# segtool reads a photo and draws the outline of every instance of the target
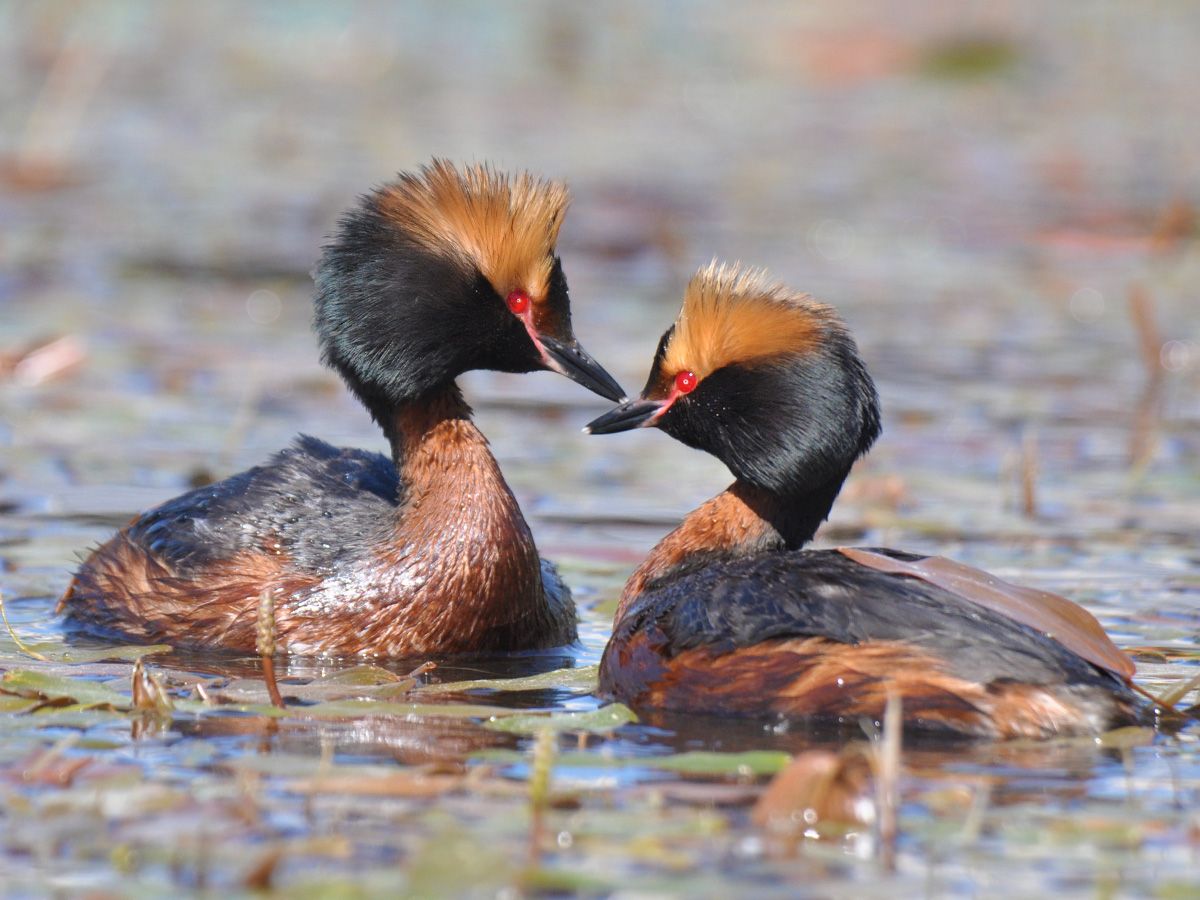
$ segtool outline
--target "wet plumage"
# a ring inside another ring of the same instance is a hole
[[[731,487],[692,513],[649,554],[627,583],[601,664],[600,690],[637,707],[741,715],[777,715],[854,723],[861,717],[880,719],[889,693],[901,696],[907,726],[980,737],[1035,737],[1094,732],[1137,718],[1141,710],[1128,682],[1134,669],[1087,612],[1065,600],[1010,586],[969,567],[891,550],[803,550],[827,515],[854,461],[869,449],[880,431],[877,394],[851,336],[831,308],[745,270],[713,264],[692,279],[679,318],[660,343],[643,393],[590,424],[596,434],[649,425],[719,457],[738,478]]]
[[[552,369],[613,400],[622,396],[618,385],[579,346],[572,333],[566,281],[553,247],[567,202],[565,187],[526,175],[508,176],[483,166],[461,170],[439,161],[368,194],[345,216],[317,266],[314,321],[325,359],[363,402],[391,444],[391,456],[334,447],[307,436],[263,465],[174,499],[135,519],[84,561],[59,607],[91,630],[186,646],[254,649],[257,599],[264,590],[274,591],[278,645],[291,652],[401,656],[528,649],[566,644],[575,638],[574,604],[552,566],[539,559],[527,523],[454,381],[476,367],[516,372]]]

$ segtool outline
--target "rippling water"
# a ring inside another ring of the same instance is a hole
[[[366,415],[318,363],[309,328],[309,269],[338,210],[367,185],[436,152],[567,176],[576,196],[561,245],[581,340],[631,391],[638,388],[691,270],[714,254],[760,264],[839,307],[854,329],[885,400],[885,437],[852,477],[820,542],[881,544],[947,555],[1083,602],[1139,661],[1141,684],[1161,691],[1197,673],[1200,587],[1200,332],[1195,197],[1195,12],[1117,2],[1090,14],[1018,4],[954,17],[922,7],[626,4],[361,8],[349,13],[278,4],[170,8],[128,3],[89,8],[11,4],[0,9],[0,49],[18,74],[0,87],[0,255],[0,591],[16,634],[53,661],[109,646],[65,631],[50,610],[77,556],[142,508],[260,461],[301,431],[343,444],[383,449]],[[587,689],[624,577],[681,515],[728,483],[721,465],[654,432],[592,439],[578,430],[605,405],[562,378],[472,373],[465,389],[547,556],[558,561],[581,606],[581,644],[568,653],[443,662],[411,692],[385,695],[388,675],[328,661],[288,660],[283,687],[298,703],[284,719],[263,711],[257,660],[193,652],[147,659],[178,700],[175,716],[152,726],[128,712],[129,662],[39,662],[0,637],[0,665],[22,697],[2,697],[0,868],[14,893],[243,889],[269,883],[293,893],[489,894],[535,884],[525,870],[532,737],[495,728],[512,710],[589,713],[601,705]],[[870,831],[782,848],[749,821],[764,782],[751,755],[690,775],[659,764],[692,751],[792,753],[839,746],[856,734],[814,734],[797,725],[666,717],[560,736],[541,882],[591,895],[626,889],[671,895],[1181,893],[1196,890],[1197,731],[1036,745],[906,745],[895,874],[882,873]],[[535,689],[437,691],[437,685],[526,675],[581,668]],[[51,699],[91,687],[123,697],[31,712],[33,684]],[[380,707],[321,707],[357,685]],[[67,341],[39,358],[21,350],[51,337]],[[203,707],[196,684],[230,706]],[[388,663],[398,677],[424,660]]]

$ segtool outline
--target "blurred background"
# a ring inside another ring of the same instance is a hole
[[[692,272],[714,256],[747,261],[837,306],[853,328],[885,403],[884,437],[854,472],[818,542],[887,545],[947,555],[1083,602],[1138,661],[1140,683],[1159,692],[1196,673],[1200,595],[1200,4],[1176,0],[900,2],[594,2],[196,3],[0,0],[0,585],[9,623],[51,661],[39,663],[0,630],[0,872],[15,893],[243,891],[281,883],[293,895],[464,895],[463,884],[526,885],[528,740],[490,730],[458,698],[430,713],[278,720],[192,705],[155,733],[128,706],[129,666],[85,663],[51,609],[80,553],[150,505],[262,461],[300,432],[382,451],[382,435],[319,359],[310,329],[311,269],[339,214],[362,192],[437,155],[565,179],[575,196],[559,246],[571,287],[577,335],[633,393]],[[713,783],[612,765],[680,750],[801,749],[804,729],[698,723],[566,737],[577,763],[553,775],[579,809],[553,811],[554,868],[563,894],[628,886],[647,896],[768,896],[873,894],[1194,895],[1200,787],[1195,726],[1174,738],[1135,729],[1111,739],[1025,748],[988,745],[906,757],[899,875],[880,883],[868,842],[857,862],[835,842],[774,856],[746,817],[760,784],[733,762]],[[623,581],[651,546],[688,510],[729,483],[722,465],[653,431],[599,439],[578,430],[607,404],[560,376],[471,373],[465,390],[547,557],[557,561],[580,602],[582,644],[567,658],[509,661],[511,671],[597,661]],[[149,666],[177,695],[261,688],[253,662],[157,655]],[[595,709],[585,670],[581,687],[467,697],[555,711]],[[287,659],[285,689],[341,670],[332,662]],[[293,780],[333,765],[343,779],[321,791]],[[518,752],[502,765],[468,755],[496,743]],[[447,771],[470,778],[438,788],[427,775]],[[443,666],[427,678],[455,680],[463,670]]]
[[[257,462],[302,431],[345,443],[383,447],[370,421],[319,363],[310,331],[310,270],[339,212],[367,188],[439,155],[565,178],[575,197],[560,243],[582,342],[635,392],[692,270],[714,256],[751,262],[837,306],[851,323],[884,395],[886,436],[849,485],[827,537],[905,542],[990,563],[1059,567],[1063,581],[1097,564],[1166,566],[1195,563],[1200,435],[1200,263],[1195,212],[1200,158],[1200,10],[1188,3],[641,3],[81,3],[8,1],[0,5],[0,259],[0,490],[18,595],[57,593],[76,551],[131,514],[188,486]],[[604,403],[559,377],[477,374],[467,379],[469,393],[548,555],[612,560],[621,575],[681,513],[725,484],[721,465],[653,433],[592,440],[577,431]]]

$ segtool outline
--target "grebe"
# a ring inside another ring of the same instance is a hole
[[[889,693],[901,697],[905,726],[989,738],[1034,737],[1095,732],[1136,718],[1138,702],[1130,686],[1134,667],[1088,612],[1059,596],[1013,586],[957,562],[888,550],[802,550],[827,515],[854,461],[868,450],[881,431],[877,393],[853,339],[833,309],[771,281],[761,272],[712,263],[691,280],[677,322],[662,335],[643,394],[593,421],[586,429],[597,435],[650,426],[721,459],[737,478],[728,489],[696,510],[654,548],[626,584],[600,670],[601,692],[641,708],[856,722],[863,715],[879,720]]]
[[[89,630],[190,647],[255,648],[257,597],[274,590],[277,645],[291,653],[396,656],[521,650],[563,645],[576,639],[574,602],[552,566],[540,560],[527,524],[454,380],[467,370],[556,371],[612,401],[625,397],[617,382],[585,353],[573,335],[567,285],[554,247],[569,199],[565,185],[479,166],[461,169],[438,159],[373,191],[343,216],[315,271],[315,325],[325,362],[340,374],[391,442],[391,458],[302,437],[266,464],[175,498],[135,519],[86,558],[58,606]]]

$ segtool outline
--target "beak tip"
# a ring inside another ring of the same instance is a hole
[[[616,380],[596,362],[573,340],[569,343],[552,338],[543,336],[540,340],[540,348],[542,352],[544,368],[565,376],[606,399],[613,401],[618,397],[624,398],[624,391]]]
[[[662,401],[650,401],[639,399],[625,400],[609,411],[586,425],[583,429],[585,433],[604,435],[654,425],[665,410],[666,404]]]

